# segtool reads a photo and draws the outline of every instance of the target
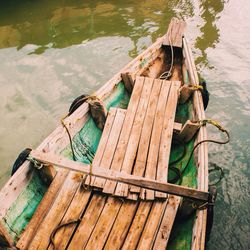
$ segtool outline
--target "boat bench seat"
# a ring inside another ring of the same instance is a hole
[[[179,81],[169,81],[144,77],[137,77],[135,81],[134,87],[127,110],[115,108],[110,109],[101,140],[93,162],[93,166],[98,166],[139,176],[142,176],[156,180],[167,181],[168,167],[174,124],[179,88],[181,84]],[[143,189],[125,184],[96,177],[91,180],[88,178],[85,183],[102,190],[102,192],[134,200],[140,197],[141,199],[154,200],[154,198],[166,198],[166,194]]]

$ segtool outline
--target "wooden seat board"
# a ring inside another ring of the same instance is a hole
[[[97,210],[99,211],[93,211],[95,219],[93,219],[94,223],[90,225],[85,225],[84,230],[88,231],[84,235],[84,237],[81,237],[81,231],[77,229],[76,233],[73,237],[72,241],[70,244],[72,250],[74,245],[74,244],[78,244],[86,249],[91,249],[95,248],[99,249],[105,242],[105,237],[107,237],[109,230],[110,230],[118,212],[122,204],[121,200],[114,199],[113,197],[108,197],[105,203],[106,204],[102,203],[102,208]],[[106,148],[101,161],[101,166],[103,167],[110,168],[115,148],[117,144],[121,130],[125,117],[126,111],[121,109],[117,109],[113,124],[113,128],[110,133],[110,138],[107,142]],[[79,227],[83,228],[82,221]],[[106,179],[99,178],[99,180],[104,180]],[[98,181],[97,177],[94,181]],[[102,185],[105,185],[104,181]],[[102,183],[99,181],[100,185]],[[105,198],[103,196],[103,201]],[[95,196],[91,199],[95,198]],[[92,246],[95,245],[95,247]]]
[[[144,78],[142,77],[137,77],[134,87],[132,95],[130,100],[125,118],[124,123],[119,140],[111,167],[114,170],[120,171],[123,161],[129,138],[133,123],[137,108],[139,103],[139,99],[141,94],[144,83]],[[105,184],[103,189],[103,193],[104,192],[112,195],[115,190],[117,182],[108,180]]]
[[[171,82],[167,81],[163,81],[159,98],[156,110],[153,127],[152,129],[152,133],[150,141],[149,150],[147,160],[145,175],[145,177],[153,179],[155,179],[157,170],[158,157],[158,153],[160,144],[161,136],[163,125],[163,121],[165,112],[165,108],[167,103],[168,98],[171,85]],[[146,199],[150,199],[153,200],[154,198],[154,191],[150,190],[146,190],[144,191],[142,188],[141,193],[141,198],[144,198],[144,193],[145,193]]]
[[[138,151],[135,164],[133,170],[133,175],[142,176],[144,175],[145,170],[148,151],[151,135],[151,133],[153,125],[155,113],[158,101],[157,102],[160,93],[162,82],[161,80],[154,80],[154,82],[151,93],[148,108],[146,114],[145,120],[143,125],[142,132],[139,144]],[[130,188],[130,192],[136,193],[140,193],[140,188],[135,186],[131,186]]]
[[[110,108],[105,125],[100,141],[92,163],[93,166],[99,166],[108,140],[111,129],[113,124],[117,109],[113,108]],[[86,185],[91,184],[91,185],[94,183],[95,179],[95,177],[91,178],[91,180],[90,181],[90,176],[88,176],[85,182]]]
[[[115,151],[119,138],[122,126],[123,126],[124,118],[125,118],[126,110],[122,109],[117,109],[114,121],[109,136],[104,152],[101,162],[101,166],[104,168],[108,168],[109,169],[111,165]],[[103,188],[104,185],[106,181],[106,179],[101,178],[97,177],[94,182],[93,185],[95,187],[99,188]]]
[[[141,235],[140,240],[137,246],[137,249],[143,250],[147,250],[151,249],[156,235],[157,230],[159,226],[165,209],[167,202],[166,200],[164,200],[159,201],[154,201],[151,209],[146,222],[145,226]]]
[[[153,79],[149,78],[145,78],[144,83],[143,89],[141,95],[138,107],[133,124],[126,151],[125,154],[122,166],[121,171],[128,173],[131,173],[136,156],[138,146],[141,134],[143,124],[147,108],[150,95],[152,88],[153,83]],[[115,195],[124,197],[128,195],[128,184],[118,183],[115,191]]]
[[[146,223],[153,201],[141,201],[134,217],[132,223],[124,241],[124,243],[122,247],[123,250],[128,249],[128,250],[132,249],[136,249],[138,243],[140,238],[140,236]]]
[[[37,230],[40,224],[48,212],[53,203],[69,172],[68,170],[60,170],[56,175],[54,179],[42,200],[31,219],[29,223],[25,229],[17,243],[17,247],[21,249],[27,249]]]
[[[93,228],[94,228],[103,209],[106,202],[106,198],[102,195],[98,194],[94,194],[89,204],[87,209],[84,214],[80,223],[76,231],[73,236],[68,248],[70,250],[76,249],[76,245],[78,249],[84,249],[92,232]]]
[[[157,233],[153,248],[155,250],[165,250],[167,247],[168,242],[170,235],[174,222],[181,198],[182,197],[169,195],[168,202],[162,219]]]
[[[29,249],[46,249],[50,242],[50,236],[54,229],[59,224],[68,208],[76,191],[80,184],[82,179],[82,174],[77,173],[73,172],[70,172],[65,181],[60,191],[48,213],[40,224],[34,237],[29,246]]]
[[[122,200],[115,198],[117,197],[108,197],[104,207],[96,225],[92,232],[92,233],[85,248],[86,249],[93,250],[91,249],[99,250],[103,249],[104,246],[110,231],[120,209],[122,204]]]
[[[65,226],[59,230],[58,230],[54,236],[54,243],[55,247],[54,247],[51,243],[48,249],[50,250],[54,250],[54,248],[61,249],[65,249],[67,246],[73,233],[77,226],[77,223],[67,224],[66,223],[72,222],[76,222],[80,219],[81,219],[83,213],[88,204],[89,200],[91,196],[91,190],[86,190],[81,186],[80,185],[67,211],[60,224],[61,225],[65,224]]]
[[[167,103],[163,122],[163,126],[160,145],[159,151],[158,162],[156,177],[157,180],[166,181],[167,181],[168,172],[168,168],[170,155],[171,145],[173,133],[175,116],[177,106],[178,98],[178,89],[180,88],[181,82],[177,81],[173,81],[175,82],[172,82],[170,92]],[[159,192],[155,192],[155,197],[160,198],[165,198],[167,194]]]
[[[109,249],[116,250],[120,250],[122,246],[127,234],[132,221],[133,221],[134,216],[138,207],[139,202],[137,201],[132,201],[126,200],[122,205],[120,209],[118,214],[111,231],[105,245],[104,249],[109,250]]]

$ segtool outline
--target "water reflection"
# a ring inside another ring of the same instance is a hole
[[[116,35],[130,37],[136,46],[139,39],[146,36],[150,37],[149,42],[156,39],[159,34],[163,34],[166,29],[166,25],[172,16],[175,16],[179,10],[179,16],[185,17],[193,14],[193,7],[190,3],[185,6],[183,1],[167,1],[163,0],[159,1],[120,1],[118,4],[117,1],[91,1],[83,3],[82,1],[61,1],[57,0],[52,2],[47,0],[42,2],[20,1],[1,2],[0,25],[0,48],[16,47],[21,50],[26,44],[31,44],[40,45],[32,53],[40,54],[49,48],[64,48],[73,45],[82,43],[82,41],[89,40],[104,36],[114,36]]]
[[[224,8],[225,1],[221,0],[222,1],[201,0],[199,5],[201,17],[203,19],[203,23],[200,28],[201,35],[196,39],[196,43],[195,46],[200,49],[201,54],[202,55],[197,58],[196,59],[196,64],[202,63],[203,64],[207,65],[207,56],[206,49],[210,47],[211,48],[215,48],[215,45],[219,42],[220,32],[216,25],[216,21],[219,19],[220,15]]]

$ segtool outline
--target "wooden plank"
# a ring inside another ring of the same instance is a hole
[[[123,82],[125,86],[125,87],[129,93],[132,93],[133,88],[134,84],[134,81],[132,77],[129,73],[122,73],[121,75]]]
[[[91,196],[91,191],[87,190],[86,190],[81,186],[80,185],[70,205],[61,222],[60,221],[60,225],[63,225],[69,222],[77,221],[77,220],[81,219],[83,213],[88,204],[89,200]],[[73,234],[73,233],[77,226],[77,223],[72,223],[74,224],[69,224],[66,226],[57,231],[54,237],[54,243],[55,247],[51,244],[50,244],[48,249],[50,250],[54,250],[54,248],[59,249],[66,249],[67,246]]]
[[[101,162],[103,155],[110,133],[114,120],[116,113],[117,109],[113,108],[110,108],[103,132],[94,158],[92,164],[94,166],[99,166]],[[89,185],[90,183],[92,186],[95,181],[95,177],[92,178],[90,182],[90,176],[88,176],[85,182],[86,185]]]
[[[120,209],[114,224],[106,242],[104,249],[107,250],[111,249],[113,250],[117,250],[121,249],[122,246],[128,232],[131,222],[132,222],[138,206],[139,202],[132,201],[126,200],[122,205]]]
[[[154,119],[156,109],[158,101],[159,96],[161,88],[162,82],[161,80],[154,80],[154,82],[151,93],[148,108],[146,114],[145,120],[143,124],[142,132],[139,144],[136,160],[133,171],[133,175],[139,176],[143,176],[145,171],[147,157],[149,146]],[[131,186],[133,187],[130,187],[130,192],[134,193],[138,193],[140,192],[140,188],[135,186]]]
[[[177,122],[174,122],[174,128],[173,129],[175,133],[179,134],[182,128],[182,124]]]
[[[148,103],[154,80],[150,78],[145,78],[144,80],[144,84],[140,99],[140,101],[138,107],[133,124],[127,147],[122,166],[121,170],[122,172],[131,173],[136,156],[138,146],[141,134],[143,124],[148,104]],[[128,185],[122,183],[118,183],[115,191],[115,195],[118,196],[122,196],[124,197],[128,195]],[[130,112],[129,108],[127,112]]]
[[[170,235],[174,222],[176,215],[180,202],[181,198],[177,196],[174,196],[170,195],[168,199],[168,202],[165,210],[164,215],[161,221],[159,229],[157,233],[155,241],[153,247],[154,250],[163,250],[167,249],[167,246]]]
[[[95,227],[91,235],[85,248],[86,250],[89,249],[89,250],[96,249],[103,249],[104,246],[107,238],[118,213],[120,208],[122,204],[121,200],[114,197],[108,197],[108,199],[101,214]]]
[[[197,210],[195,222],[193,228],[192,244],[191,249],[204,249],[205,245],[206,223],[206,218],[207,210],[201,210],[203,211]],[[208,190],[208,152],[207,143],[203,143],[198,149],[198,160],[197,164],[198,168],[198,188],[202,190]],[[185,62],[188,73],[193,84],[199,85],[198,76],[191,51],[186,38],[183,38],[183,46],[184,46],[183,50],[185,58]],[[205,114],[203,105],[202,101],[202,97],[200,92],[196,91],[193,96],[193,100],[194,110],[196,114],[198,120],[205,119]],[[206,127],[202,126],[199,131],[196,142],[197,143],[202,140],[207,139],[207,134]]]
[[[82,219],[68,247],[69,250],[78,249],[84,249],[92,232],[93,228],[94,228],[103,209],[106,201],[106,199],[103,195],[95,194],[92,198],[85,213],[84,214]]]
[[[138,250],[147,250],[152,249],[152,247],[156,233],[162,218],[167,202],[166,200],[162,201],[154,201],[153,204],[152,209],[151,209],[147,219],[146,224],[141,235],[140,240],[137,247]]]
[[[101,162],[101,166],[108,169],[110,168],[113,158],[116,148],[121,131],[121,130],[124,120],[126,112],[126,110],[118,109],[117,110],[116,115],[110,133],[103,156]],[[106,179],[100,178],[96,178],[93,184],[93,186],[99,188],[103,188],[106,181]]]
[[[160,148],[159,149],[158,163],[156,177],[157,180],[166,181],[167,183],[168,170],[168,166],[170,154],[172,138],[173,134],[174,123],[176,110],[178,98],[178,91],[181,84],[181,82],[179,81],[174,81],[176,82],[172,82],[170,91],[165,111],[161,136]],[[156,192],[155,195],[158,198],[166,198],[166,194]]]
[[[182,38],[184,35],[186,27],[186,23],[183,21],[176,18],[172,18],[168,29],[166,38],[164,38],[163,43],[163,45],[170,45],[170,44],[175,47],[179,47],[182,48]]]
[[[46,249],[50,242],[50,236],[54,229],[60,222],[64,215],[76,191],[80,184],[82,179],[82,175],[74,172],[70,172],[65,181],[62,187],[51,208],[40,224],[34,237],[29,246],[30,249]]]
[[[80,162],[76,162],[50,153],[46,153],[40,152],[36,150],[31,150],[30,156],[46,164],[53,164],[59,167],[74,171],[80,172],[81,173],[90,174],[90,169],[93,176],[105,178],[111,180],[142,187],[144,188],[167,193],[185,197],[201,201],[208,201],[209,192],[207,192],[187,187],[154,180],[137,176],[132,175],[118,171],[110,170],[112,169],[107,169],[100,167],[89,167],[91,166]]]
[[[19,240],[16,246],[21,249],[27,249],[27,248],[30,244],[31,240],[34,238],[34,234],[35,234],[39,226],[51,207],[59,191],[69,172],[68,170],[60,170],[56,175],[54,179],[39,205],[32,217],[29,223],[26,227]]]
[[[179,138],[183,141],[187,143],[188,142],[192,139],[200,128],[200,124],[197,122],[193,122],[189,120],[183,125],[183,127],[181,131],[180,130]]]
[[[149,149],[147,160],[145,175],[146,178],[155,179],[156,177],[156,171],[158,160],[158,156],[160,145],[161,136],[163,125],[164,115],[168,97],[171,85],[171,82],[167,81],[163,81],[159,98],[156,110],[152,132]],[[150,190],[146,190],[145,192],[146,198],[147,199],[153,200],[154,198],[154,191]],[[143,189],[142,192],[143,194]]]
[[[151,201],[141,201],[138,208],[135,216],[131,225],[128,233],[122,247],[123,250],[127,249],[129,250],[136,249],[138,243],[145,224],[146,224],[147,219],[152,205],[154,203]]]
[[[180,90],[180,94],[179,103],[183,104],[186,103],[189,98],[190,98],[194,91],[193,89],[186,85],[182,86]]]
[[[0,247],[6,245],[6,246],[10,246],[10,247],[14,246],[14,239],[13,241],[12,237],[7,231],[4,225],[3,224],[3,223],[0,219],[0,245],[1,243]]]
[[[142,77],[137,77],[135,83],[134,89],[129,103],[124,123],[119,140],[114,157],[111,167],[111,169],[118,171],[121,169],[127,146],[134,119],[139,102],[139,98],[141,94],[144,82],[144,78]],[[116,186],[117,182],[109,181],[108,180],[104,186],[103,191],[103,192],[111,194],[115,191]]]

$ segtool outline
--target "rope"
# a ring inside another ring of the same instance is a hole
[[[70,145],[72,153],[73,160],[75,161],[77,160],[75,152],[73,147],[73,143],[71,135],[69,131],[69,130],[64,122],[64,118],[65,119],[71,115],[81,104],[89,99],[96,99],[100,100],[96,95],[92,94],[87,96],[82,95],[82,98],[79,98],[77,101],[77,97],[70,107],[68,114],[61,119],[61,123],[62,125],[65,129],[67,133],[70,143]]]
[[[185,166],[182,170],[178,168],[175,166],[170,166],[174,164],[175,164],[181,160],[185,156],[186,152],[186,145],[184,150],[183,153],[180,158],[174,161],[169,164],[169,169],[176,173],[176,177],[172,178],[174,179],[169,180],[169,182],[174,183],[179,182],[179,185],[182,181],[182,178],[192,158],[193,154],[197,147],[203,143],[208,142],[210,142],[218,144],[227,144],[230,140],[230,136],[227,130],[220,125],[217,121],[209,119],[205,119],[200,121],[199,120],[200,126],[200,127],[205,125],[208,123],[216,127],[221,131],[224,133],[226,133],[227,138],[228,139],[224,141],[220,141],[209,139],[198,142],[194,147],[191,152],[187,162]],[[215,168],[217,169],[211,170],[210,171],[210,172],[221,169],[221,174],[218,181],[212,184],[214,185],[218,184],[220,182],[224,175],[223,170],[219,167]],[[184,144],[180,139],[179,142]]]
[[[169,71],[166,71],[161,74],[159,78],[159,79],[166,80],[172,75],[172,71],[174,62],[174,52],[172,42],[170,38],[171,36],[171,29],[168,37],[171,50],[171,63]]]
[[[91,162],[90,165],[90,170],[89,174],[86,174],[82,181],[82,186],[85,190],[89,190],[90,188],[90,184],[91,186],[93,171],[92,173],[93,166]],[[85,183],[87,179],[88,175],[90,178],[89,183],[86,185]]]
[[[65,129],[68,135],[69,141],[70,141],[70,145],[72,153],[73,159],[75,161],[77,160],[76,157],[73,146],[72,139],[71,135],[65,123],[64,124],[64,120],[68,115],[66,116],[65,117],[61,119],[61,123]]]
[[[181,172],[181,175],[182,177],[187,168],[191,160],[193,154],[197,147],[203,143],[207,142],[211,142],[216,144],[220,144],[221,145],[226,144],[230,141],[230,137],[229,132],[216,121],[209,119],[205,119],[200,121],[200,127],[206,125],[208,123],[216,127],[222,132],[226,134],[227,138],[225,141],[220,141],[209,139],[204,140],[199,142],[196,144],[191,152],[188,160],[187,163],[184,168]]]
[[[58,230],[64,227],[68,226],[72,224],[76,224],[81,222],[81,218],[76,219],[78,220],[73,220],[59,225],[53,230],[50,236],[50,241],[54,249],[56,248],[55,243],[55,236]]]

